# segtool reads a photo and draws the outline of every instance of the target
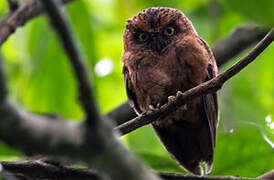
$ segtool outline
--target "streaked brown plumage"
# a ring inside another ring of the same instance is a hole
[[[176,95],[177,91],[185,91],[216,76],[217,72],[217,67],[211,51],[206,42],[201,39],[196,32],[191,22],[183,13],[176,9],[168,8],[153,7],[145,10],[128,20],[124,36],[124,51],[122,59],[124,66],[123,71],[129,104],[133,107],[137,114],[150,111],[167,102],[169,97]],[[157,119],[152,125],[163,144],[176,160],[186,169],[201,176],[203,173],[200,163],[205,162],[207,174],[211,171],[216,138],[216,130],[218,122],[218,116],[217,97],[216,93],[212,93],[193,100],[184,107],[178,109],[167,117]]]

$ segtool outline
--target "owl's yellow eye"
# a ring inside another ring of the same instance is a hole
[[[140,42],[144,42],[148,40],[149,36],[145,33],[141,33],[138,35],[138,39]]]
[[[167,36],[171,36],[175,34],[175,29],[172,27],[168,27],[164,30],[164,34]]]

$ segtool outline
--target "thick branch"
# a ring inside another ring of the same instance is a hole
[[[42,10],[41,5],[35,0],[31,0],[17,8],[17,9],[6,16],[0,23],[0,46],[7,40],[10,35],[14,33],[17,28],[24,25],[27,22],[33,18],[41,14]],[[67,3],[72,1],[74,0],[56,0],[56,1],[64,3]]]
[[[199,96],[214,92],[220,89],[224,83],[238,73],[243,69],[250,63],[255,60],[257,56],[261,53],[270,45],[273,40],[274,36],[274,29],[272,29],[258,44],[248,55],[243,58],[237,63],[223,73],[219,74],[218,76],[187,91],[183,93],[177,93],[176,100],[168,103],[169,104],[164,105],[158,110],[135,118],[115,128],[115,130],[120,131],[123,135],[128,133],[138,128],[148,124],[154,121],[161,116],[164,116],[174,111],[181,106],[185,105],[188,102]]]
[[[92,89],[88,72],[88,66],[85,62],[82,55],[77,47],[77,43],[68,25],[66,14],[61,12],[62,11],[58,8],[58,4],[52,0],[39,0],[44,5],[45,9],[48,13],[49,18],[52,24],[60,38],[67,55],[68,55],[70,62],[75,72],[77,80],[78,86],[79,99],[82,104],[84,110],[87,117],[87,121],[90,125],[94,125],[99,119],[99,113],[93,96]]]
[[[9,162],[3,162],[1,163],[5,169],[7,171],[11,173],[16,177],[17,176],[21,177],[22,176],[29,180],[34,179],[32,180],[43,179],[61,179],[80,180],[78,179],[85,180],[102,180],[99,175],[98,173],[88,169],[83,169],[71,168],[57,165],[49,164],[45,162],[37,160],[36,161],[26,160],[27,161]]]
[[[3,167],[14,175],[23,175],[27,178],[31,180],[32,179],[62,179],[79,180],[77,179],[86,180],[101,180],[101,179],[98,173],[93,171],[89,169],[80,169],[61,166],[57,166],[40,161],[20,161],[18,162],[2,162]],[[187,175],[179,173],[172,173],[154,172],[160,175],[163,180],[253,180],[253,178],[249,178],[229,176],[201,176]]]
[[[84,163],[101,171],[106,173],[114,180],[126,179],[139,180],[149,179],[154,180],[158,179],[154,174],[149,171],[132,155],[120,144],[117,138],[113,134],[111,127],[108,125],[102,125],[96,129],[87,129],[85,125],[81,124],[76,124],[67,120],[65,120],[42,116],[37,115],[27,112],[20,108],[12,104],[7,101],[0,106],[0,112],[1,116],[0,121],[0,139],[11,146],[24,152],[30,155],[41,155],[52,156],[59,160],[63,159],[79,163],[80,162]],[[108,121],[102,118],[102,124]]]
[[[217,42],[214,46],[212,50],[214,54],[216,60],[219,67],[220,68],[232,58],[236,56],[243,51],[248,48],[255,43],[262,39],[267,33],[267,31],[262,30],[262,29],[255,25],[246,25],[238,28],[233,31],[229,36],[224,39]],[[112,119],[114,119],[118,125],[119,125],[127,121],[128,121],[136,116],[135,112],[130,108],[127,102],[124,103],[107,114],[106,115]]]

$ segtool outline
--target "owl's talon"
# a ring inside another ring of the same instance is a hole
[[[168,96],[168,103],[175,101],[176,97],[174,96]]]
[[[183,94],[181,91],[177,91],[176,96],[177,97]]]
[[[152,111],[155,111],[159,109],[160,108],[153,106],[155,105],[150,104],[152,105],[149,105],[149,109]]]
[[[156,108],[158,108],[158,109],[162,106],[161,103],[157,103]]]
[[[147,114],[147,112],[143,112],[139,114],[137,115],[139,116],[143,116]]]
[[[182,106],[183,110],[187,110],[187,104],[186,104]]]

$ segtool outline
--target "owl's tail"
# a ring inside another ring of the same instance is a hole
[[[154,124],[153,127],[168,152],[172,154],[173,156],[179,163],[185,169],[197,175],[203,175],[203,170],[200,165],[200,163],[206,163],[206,174],[210,173],[212,168],[213,158],[213,148],[211,140],[210,131],[207,122],[202,122],[198,124],[189,123],[185,121],[177,121],[167,128],[160,127]]]

